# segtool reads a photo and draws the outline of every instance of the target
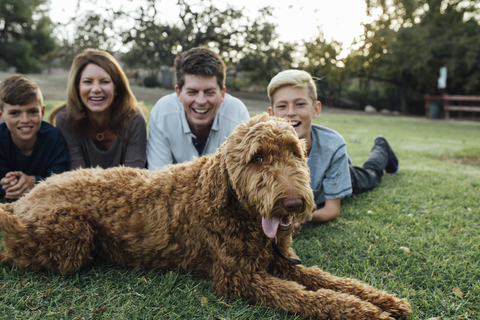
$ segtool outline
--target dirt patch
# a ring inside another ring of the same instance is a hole
[[[451,162],[453,163],[467,165],[480,167],[480,155],[476,156],[478,157],[471,157],[459,158],[444,156],[440,157],[440,160],[445,161]]]
[[[474,166],[480,167],[480,148],[464,148],[466,149],[459,150],[455,152],[451,153],[444,154],[439,157],[441,161],[446,161],[459,164]]]

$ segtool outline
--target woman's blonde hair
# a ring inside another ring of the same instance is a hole
[[[68,81],[67,96],[66,102],[58,106],[51,112],[49,120],[53,124],[56,116],[59,111],[66,109],[67,115],[67,121],[74,131],[79,134],[86,134],[85,128],[90,127],[89,119],[87,115],[86,108],[81,99],[79,91],[79,86],[81,75],[86,66],[90,64],[96,64],[109,74],[115,86],[115,96],[113,102],[109,107],[110,113],[110,129],[118,136],[123,139],[122,131],[130,128],[132,116],[145,109],[136,99],[130,88],[128,80],[125,74],[115,58],[106,51],[95,49],[87,49],[76,56],[72,63]]]
[[[304,71],[291,69],[292,70],[286,70],[279,73],[271,79],[267,90],[271,105],[272,103],[273,96],[277,90],[283,87],[288,86],[306,88],[309,96],[312,100],[313,104],[315,104],[317,100],[317,92],[315,83],[313,79],[310,74]]]

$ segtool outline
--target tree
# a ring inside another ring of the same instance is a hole
[[[293,61],[292,54],[295,49],[294,45],[289,43],[279,43],[277,46],[269,45],[260,46],[259,50],[250,50],[246,52],[244,56],[237,64],[237,70],[247,72],[249,73],[251,83],[256,84],[268,84],[271,79],[280,71],[291,68]]]
[[[342,49],[342,43],[333,40],[329,42],[325,39],[322,32],[316,37],[309,41],[303,41],[304,51],[299,67],[312,75],[317,80],[316,82],[318,91],[319,99],[325,102],[329,102],[338,105],[346,75],[343,60],[340,56]]]
[[[355,76],[379,81],[393,85],[398,92],[400,112],[404,113],[411,112],[420,114],[423,110],[422,103],[424,93],[435,93],[439,67],[446,65],[449,69],[449,93],[468,94],[477,85],[480,77],[480,70],[474,60],[479,58],[479,47],[478,43],[480,32],[479,24],[476,19],[480,10],[475,1],[465,0],[411,0],[407,1],[395,0],[371,0],[366,2],[370,12],[375,10],[380,13],[377,20],[366,25],[361,47],[347,60],[349,69]]]
[[[260,16],[246,29],[244,45],[238,55],[239,59],[237,60],[236,67],[237,71],[247,72],[250,76],[250,82],[254,84],[268,84],[271,79],[280,71],[291,68],[294,61],[293,54],[296,49],[296,45],[291,43],[277,41],[278,35],[276,32],[276,26],[267,20],[273,15],[272,8],[267,7],[260,10]]]
[[[17,72],[23,73],[40,72],[43,68],[42,62],[45,57],[56,48],[56,44],[53,35],[53,28],[49,18],[45,16],[45,11],[41,8],[46,2],[46,0],[0,0],[0,67],[4,69],[10,66],[16,67]]]
[[[55,55],[60,61],[61,65],[65,68],[70,68],[72,61],[77,54],[88,48],[94,48],[112,52],[121,40],[117,34],[113,24],[120,14],[110,9],[104,9],[102,14],[92,11],[87,11],[79,16],[73,18],[67,23],[56,28],[62,30],[64,34],[58,34],[61,44]],[[69,27],[73,27],[74,32],[69,34]]]
[[[251,73],[254,81],[267,82],[274,73],[291,66],[293,60],[292,55],[294,48],[292,44],[278,42],[275,30],[276,26],[268,21],[272,14],[272,9],[268,7],[261,9],[258,15],[253,17],[244,15],[244,8],[238,9],[227,4],[222,8],[215,6],[210,0],[191,4],[185,0],[177,0],[178,20],[170,23],[161,19],[162,3],[158,0],[137,0],[135,2],[136,10],[118,8],[115,12],[110,6],[94,12],[89,10],[82,16],[74,18],[69,24],[75,26],[73,36],[63,36],[63,45],[59,53],[65,61],[71,61],[73,53],[78,52],[87,47],[97,47],[110,51],[120,41],[123,54],[120,59],[129,67],[147,69],[151,76],[156,76],[163,67],[171,67],[177,54],[194,47],[207,47],[218,53],[229,67],[236,65],[235,70]],[[83,0],[89,2],[95,0]],[[101,5],[97,3],[97,9]]]
[[[220,9],[211,2],[202,2],[193,6],[184,0],[178,0],[177,5],[179,9],[179,21],[175,23],[168,23],[162,22],[159,16],[159,2],[155,0],[145,0],[134,14],[123,14],[134,20],[134,26],[122,33],[123,43],[130,49],[123,59],[129,66],[149,66],[153,71],[159,70],[161,66],[172,66],[175,57],[178,53],[194,47],[204,46],[217,51],[226,62],[235,62],[246,53],[249,44],[261,42],[261,35],[252,35],[252,28],[258,31],[271,27],[265,23],[260,24],[243,15],[243,11],[228,5],[224,9]]]

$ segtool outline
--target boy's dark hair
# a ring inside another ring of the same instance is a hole
[[[177,85],[180,91],[185,83],[185,74],[205,76],[211,77],[215,75],[219,89],[223,89],[225,84],[226,68],[224,63],[218,54],[215,53],[208,49],[202,48],[193,48],[185,52],[178,54],[174,62]]]
[[[13,75],[8,77],[0,83],[0,110],[3,111],[5,103],[12,105],[16,105],[23,106],[28,104],[35,100],[36,100],[41,104],[43,104],[43,99],[42,94],[39,87],[34,81],[27,77],[22,75]]]

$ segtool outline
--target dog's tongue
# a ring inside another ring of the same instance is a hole
[[[280,217],[266,218],[262,217],[262,225],[265,235],[269,238],[275,238],[279,224],[280,224]]]

